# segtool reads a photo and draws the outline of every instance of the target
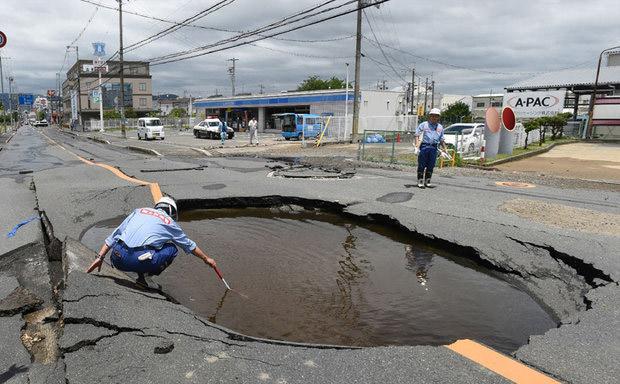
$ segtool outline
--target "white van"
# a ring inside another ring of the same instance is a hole
[[[139,118],[138,121],[137,134],[139,140],[143,138],[145,139],[150,139],[161,138],[163,141],[165,138],[164,128],[159,118],[152,118]]]

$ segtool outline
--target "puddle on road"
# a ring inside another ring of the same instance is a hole
[[[440,345],[464,338],[476,339],[504,352],[513,351],[527,342],[530,335],[543,333],[557,324],[532,298],[515,286],[470,260],[414,243],[406,233],[333,214],[285,207],[208,210],[197,210],[181,213],[181,225],[192,239],[217,261],[229,284],[250,299],[226,291],[213,271],[195,257],[182,252],[165,272],[154,280],[163,285],[163,289],[183,304],[213,322],[247,335],[288,341],[361,346],[394,345]],[[102,241],[123,219],[119,218],[98,224],[85,233],[82,242],[97,251]]]

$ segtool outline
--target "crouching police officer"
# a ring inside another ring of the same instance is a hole
[[[432,188],[435,186],[431,182],[432,173],[436,162],[438,149],[440,143],[444,152],[448,152],[444,140],[444,127],[439,123],[440,111],[437,107],[430,110],[428,121],[421,123],[417,128],[415,134],[415,152],[418,153],[418,163],[417,174],[418,182],[417,186],[420,188]]]
[[[147,285],[144,275],[158,275],[172,263],[178,252],[177,246],[181,247],[186,253],[190,253],[200,258],[212,268],[216,268],[216,262],[205,254],[184,232],[175,221],[178,217],[176,203],[169,197],[162,197],[153,208],[139,208],[134,210],[113,232],[105,241],[97,258],[88,269],[87,273],[92,272],[97,267],[100,272],[102,263],[108,251],[112,248],[111,259],[111,264],[119,270],[138,273],[138,284]]]

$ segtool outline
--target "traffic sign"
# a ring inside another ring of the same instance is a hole
[[[0,48],[4,47],[6,45],[7,41],[7,39],[6,34],[1,31],[0,32]]]
[[[95,42],[91,44],[93,45],[94,52],[93,54],[98,57],[106,56],[105,55],[105,43],[99,42]]]
[[[511,107],[508,106],[503,108],[501,115],[502,122],[504,126],[508,131],[512,131],[515,127],[516,123],[516,119],[515,114]]]
[[[491,133],[495,133],[499,132],[500,128],[500,117],[498,112],[495,108],[491,107],[490,107],[486,110],[485,115],[485,120],[486,126],[489,130]]]
[[[18,97],[18,101],[19,105],[23,105],[32,106],[34,102],[34,96],[31,94],[20,94]]]

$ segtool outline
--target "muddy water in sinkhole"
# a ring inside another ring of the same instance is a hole
[[[246,335],[289,341],[362,346],[393,345],[447,344],[463,337],[478,340],[504,352],[513,351],[527,342],[529,335],[542,333],[557,325],[550,316],[526,293],[515,284],[463,257],[414,242],[409,234],[391,228],[319,211],[286,208],[205,209],[181,213],[180,225],[201,248],[217,261],[228,283],[247,297],[226,290],[213,271],[197,258],[180,252],[173,264],[162,274],[152,279],[178,301],[211,321]],[[82,242],[97,251],[103,240],[124,218],[118,218],[96,224],[83,235]]]

